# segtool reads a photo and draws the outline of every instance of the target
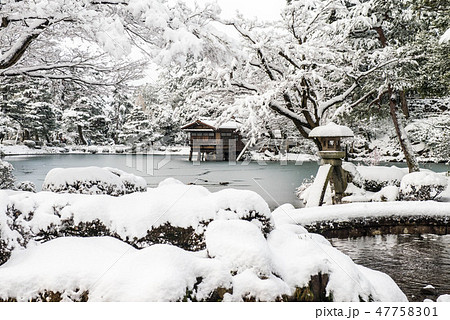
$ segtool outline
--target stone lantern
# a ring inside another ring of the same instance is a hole
[[[321,205],[328,180],[330,180],[334,188],[335,194],[334,203],[341,203],[342,198],[347,186],[347,176],[342,167],[342,160],[345,156],[345,151],[341,151],[341,139],[347,137],[353,137],[354,135],[351,129],[345,126],[338,125],[330,121],[327,125],[316,127],[309,133],[309,137],[318,139],[323,149],[318,153],[322,160],[321,161],[321,169],[319,168],[318,176],[324,177],[318,183],[322,184],[322,188],[317,187],[317,191],[320,189],[322,193],[320,199],[316,205]]]

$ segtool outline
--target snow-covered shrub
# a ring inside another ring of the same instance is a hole
[[[14,189],[14,185],[15,179],[13,173],[12,173],[14,169],[12,165],[6,161],[0,160],[0,189]]]
[[[141,177],[136,176],[114,168],[84,167],[82,168],[57,168],[53,169],[47,174],[42,189],[44,191],[50,191],[60,193],[98,194],[104,194],[114,196],[119,196],[135,192],[144,192],[147,186],[145,180]]]
[[[109,171],[117,176],[121,179],[123,184],[125,188],[125,193],[127,194],[137,192],[145,192],[147,189],[147,184],[145,180],[141,177],[125,172],[116,168],[107,167],[103,168]]]
[[[448,184],[448,179],[443,175],[432,172],[423,171],[421,172],[415,172],[405,175],[401,181],[400,192],[399,196],[400,200],[415,201],[434,200],[441,192],[445,190]]]
[[[238,219],[249,221],[260,229],[265,237],[272,231],[274,226],[268,205],[259,195],[251,191],[228,189],[212,193],[202,186],[186,185],[177,180],[171,178],[165,180],[156,188],[149,188],[147,192],[133,193],[118,197],[103,195],[83,195],[40,192],[35,194],[27,193],[12,194],[8,196],[8,206],[0,211],[0,216],[7,216],[9,220],[8,225],[12,225],[24,240],[24,247],[30,240],[48,241],[57,237],[77,236],[82,237],[111,236],[122,240],[138,248],[142,248],[157,244],[172,244],[186,250],[195,251],[206,249],[204,233],[208,224],[215,219],[234,220]]]
[[[406,297],[390,277],[385,274],[356,265],[351,259],[324,241],[316,241],[312,234],[298,234],[286,228],[274,229],[266,240],[259,229],[247,221],[216,221],[208,232],[207,252],[214,253],[214,257],[207,257],[206,252],[194,253],[169,245],[155,245],[139,250],[119,240],[107,237],[80,238],[74,237],[57,239],[16,252],[7,263],[0,267],[0,301],[214,301],[406,301]],[[219,241],[221,235],[232,242]]]
[[[395,201],[398,199],[399,193],[399,188],[395,186],[387,186],[383,188],[378,192],[371,196],[371,201],[388,202]]]
[[[346,196],[341,200],[345,203],[364,202],[387,202],[396,201],[398,198],[399,188],[395,186],[388,186],[384,187],[379,191],[375,193],[373,192],[367,191],[354,185],[353,183],[349,183],[345,192]]]
[[[22,237],[19,231],[13,229],[15,226],[13,220],[8,213],[9,199],[7,196],[5,191],[0,191],[0,265],[7,261],[10,256],[12,251],[16,248],[20,248],[24,242]],[[23,231],[23,228],[19,227],[19,229]]]
[[[311,194],[313,193],[312,188],[313,182],[314,184],[315,177],[312,176],[310,179],[304,179],[301,185],[297,188],[295,192],[297,197],[301,200],[302,200],[303,204],[307,204],[308,201]],[[333,196],[334,192],[331,188],[331,184],[329,182],[328,184],[325,193],[323,201],[323,204],[330,205],[333,203]]]
[[[270,276],[272,266],[270,249],[260,229],[253,224],[240,220],[218,220],[210,223],[205,234],[207,250],[210,257],[215,258],[224,262],[232,272],[237,273],[243,272],[247,269],[252,269],[258,277],[266,277]],[[242,245],[244,243],[249,245]]]
[[[25,140],[24,139],[23,144],[29,148],[33,149],[36,148],[36,142],[32,140]]]
[[[403,168],[399,168],[395,166],[388,167],[378,166],[356,166],[352,163],[344,162],[343,165],[343,169],[349,173],[350,178],[350,182],[361,188],[367,191],[376,192],[387,186],[395,186],[399,187],[401,181],[403,177],[409,170]]]
[[[33,182],[29,181],[22,181],[18,183],[16,188],[19,190],[23,191],[32,192],[36,192],[36,186]]]
[[[305,178],[300,186],[296,188],[295,193],[298,199],[303,200],[303,204],[304,202],[305,204],[308,197],[308,190],[312,185],[314,181],[314,177],[312,175],[311,178]]]

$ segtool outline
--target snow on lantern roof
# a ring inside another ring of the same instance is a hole
[[[345,126],[338,125],[333,122],[331,122],[326,125],[317,127],[315,128],[309,133],[309,137],[313,138],[314,137],[352,137],[354,136],[353,132],[349,127]]]

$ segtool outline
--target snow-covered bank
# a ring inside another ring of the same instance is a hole
[[[276,154],[269,151],[263,152],[257,152],[251,151],[249,157],[252,161],[281,161],[279,162],[288,161],[292,161],[297,163],[310,162],[318,161],[321,159],[316,155],[301,153],[286,153],[284,154],[280,153]]]
[[[147,192],[114,197],[103,195],[59,194],[48,192],[31,193],[0,191],[0,256],[5,263],[0,266],[0,300],[105,301],[291,301],[406,301],[406,297],[389,276],[357,265],[347,256],[331,246],[323,236],[309,233],[302,227],[275,223],[266,202],[254,192],[229,189],[213,193],[202,187],[184,184],[169,178],[156,188],[149,188]]]
[[[321,222],[344,222],[359,219],[372,219],[386,217],[423,217],[421,216],[444,218],[450,220],[450,203],[445,202],[425,201],[414,201],[402,202],[382,202],[356,203],[328,206],[324,206],[320,208],[309,208],[295,209],[292,205],[288,204],[283,205],[276,209],[272,214],[277,225],[290,224],[310,225]]]
[[[0,144],[0,154],[4,154],[5,156],[20,155],[34,155],[57,154],[123,154],[140,153],[160,155],[168,154],[175,155],[189,155],[189,146],[176,146],[152,148],[141,152],[139,149],[133,149],[132,147],[123,145],[102,146],[98,145],[85,146],[75,145],[69,145],[62,147],[54,147],[44,146],[37,148],[31,148],[25,145],[7,144]]]
[[[420,169],[420,172],[409,173],[408,168],[400,168],[396,166],[370,166],[356,165],[350,162],[343,162],[342,167],[347,174],[346,180],[348,184],[341,203],[364,202],[420,201],[433,200],[450,202],[450,175],[446,172],[436,172],[426,169]],[[320,168],[317,174],[313,181],[307,179],[297,189],[297,195],[304,203],[313,204],[313,206],[318,206],[318,193],[321,189],[325,181],[318,183],[315,182],[325,178],[320,175]],[[324,203],[328,205],[333,204],[333,191],[329,183],[324,196]],[[319,191],[312,189],[316,185]]]

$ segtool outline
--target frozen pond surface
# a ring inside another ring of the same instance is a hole
[[[256,162],[239,162],[233,165],[227,162],[203,162],[195,164],[186,160],[188,156],[174,155],[169,156],[159,155],[152,155],[82,154],[58,154],[56,155],[21,156],[11,156],[4,158],[11,163],[15,169],[14,173],[18,181],[28,180],[34,182],[39,191],[48,171],[54,168],[80,167],[89,166],[114,167],[144,177],[150,187],[155,187],[163,180],[169,177],[173,177],[187,184],[192,183],[204,186],[213,192],[226,188],[246,189],[255,191],[263,197],[273,209],[284,203],[291,203],[296,207],[302,207],[301,203],[296,197],[294,192],[304,179],[316,175],[319,163],[313,162],[295,162],[291,161],[282,163],[276,161]],[[442,164],[424,164],[423,167],[440,172],[449,170],[449,166]],[[407,166],[403,163],[387,163],[379,165],[395,165],[401,167]]]
[[[450,294],[450,235],[441,236],[428,234],[422,235],[387,235],[371,237],[364,237],[353,239],[331,239],[331,244],[349,256],[357,263],[376,270],[381,271],[390,275],[408,297],[409,301],[423,301],[423,297],[420,296],[420,290],[427,285],[433,285],[440,294]]]
[[[57,167],[65,168],[70,167],[98,166],[103,167],[114,167],[144,177],[150,187],[155,187],[163,180],[169,177],[173,177],[187,184],[192,183],[204,186],[213,192],[226,188],[246,189],[255,191],[267,201],[272,209],[284,203],[290,203],[299,208],[301,204],[294,192],[304,179],[316,174],[318,167],[317,162],[307,162],[301,163],[289,162],[282,164],[278,162],[239,162],[234,165],[227,162],[202,162],[197,164],[187,161],[187,156],[173,156],[155,155],[151,156],[143,155],[115,155],[67,154],[65,155],[21,156],[14,156],[5,158],[15,167],[14,173],[18,181],[27,180],[34,182],[40,191],[43,182],[48,171]]]

